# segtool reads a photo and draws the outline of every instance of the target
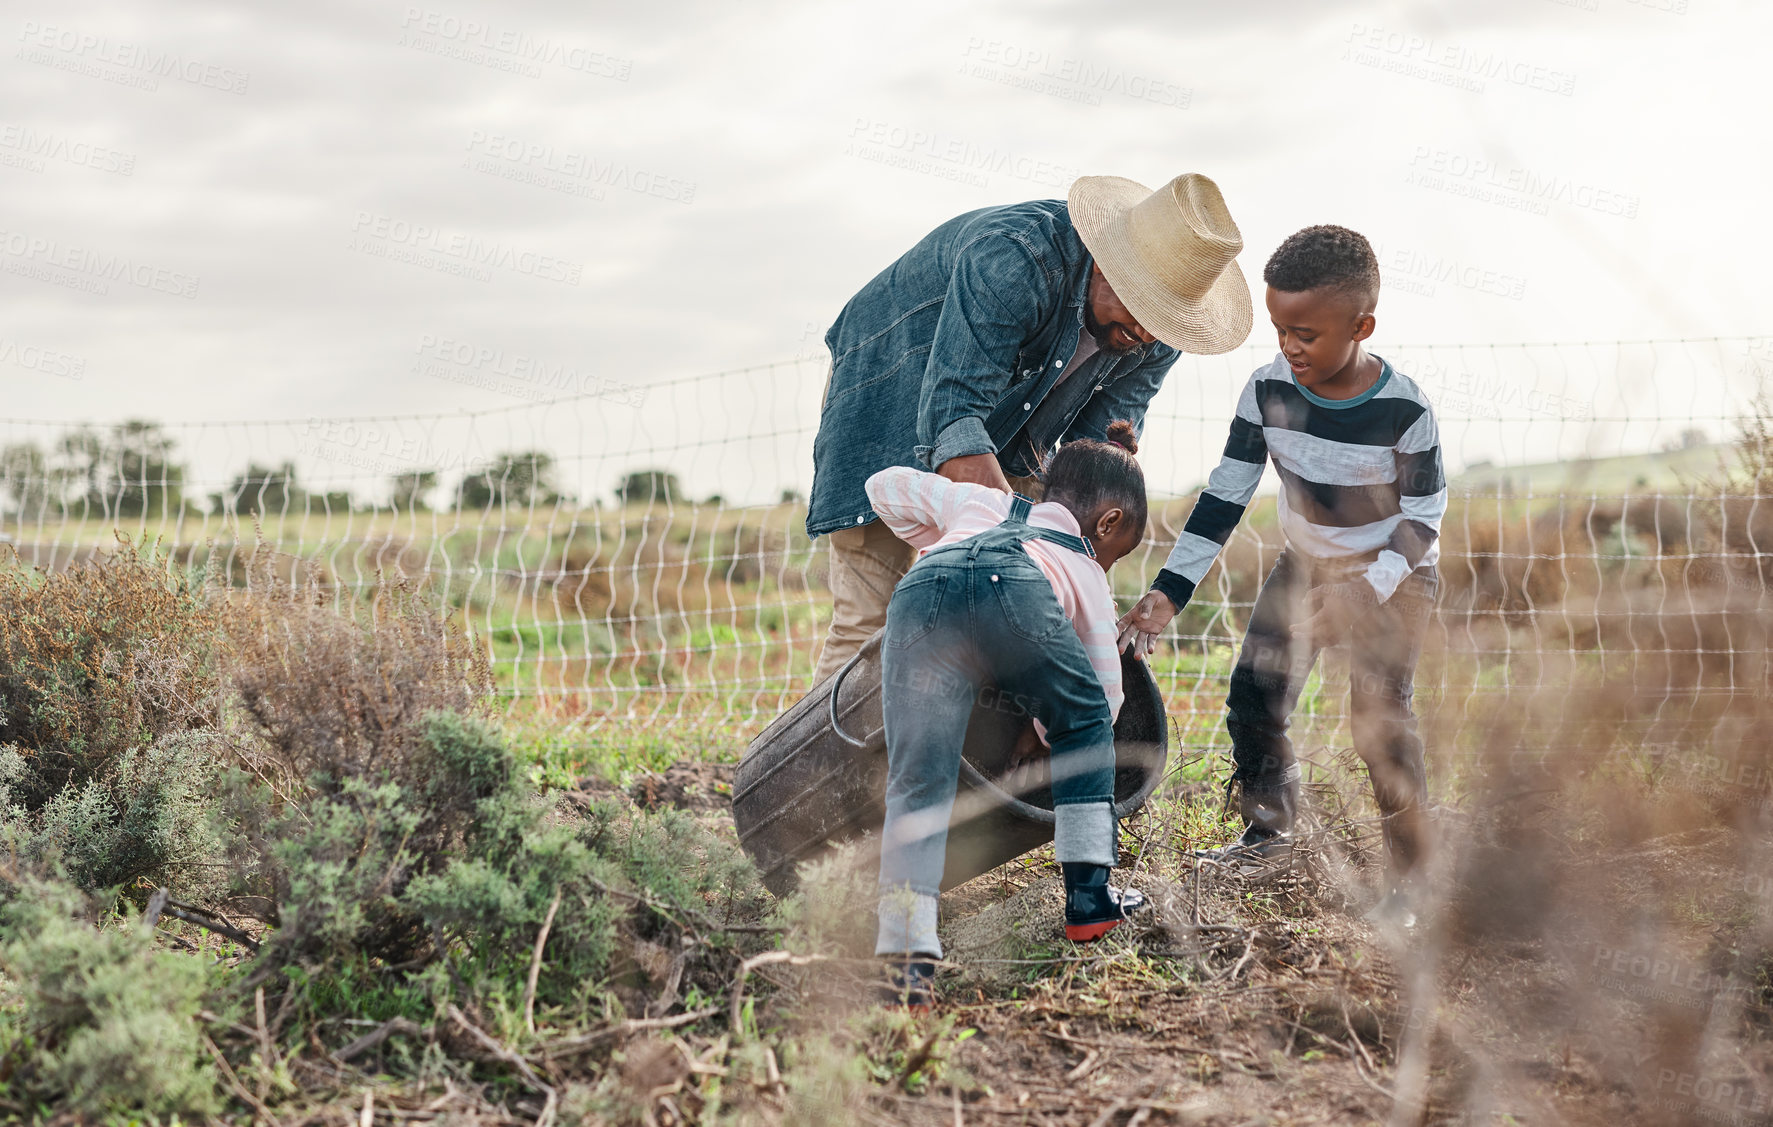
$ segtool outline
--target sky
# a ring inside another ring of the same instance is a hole
[[[1497,0],[1485,3],[1202,2],[588,3],[337,0],[261,3],[28,1],[9,6],[0,69],[0,374],[9,437],[48,435],[62,422],[149,417],[169,424],[202,473],[297,442],[316,474],[346,481],[532,441],[557,446],[594,491],[636,458],[668,461],[704,490],[804,488],[823,372],[820,336],[853,291],[938,223],[970,208],[1063,195],[1076,175],[1117,174],[1154,187],[1185,171],[1216,179],[1243,234],[1248,278],[1287,233],[1314,222],[1345,223],[1373,239],[1386,278],[1374,348],[1422,360],[1532,342],[1564,344],[1556,388],[1514,363],[1465,459],[1530,456],[1537,444],[1508,412],[1552,424],[1565,452],[1661,443],[1686,420],[1713,436],[1773,365],[1765,186],[1773,169],[1762,62],[1773,6],[1744,0]],[[1190,420],[1170,475],[1181,485],[1206,462],[1238,382],[1272,347],[1258,291],[1256,336],[1230,360],[1178,364],[1168,417]],[[1670,341],[1643,363],[1608,360],[1616,341]],[[336,420],[385,415],[410,419],[373,437]],[[1619,413],[1658,420],[1650,429],[1595,426]],[[1461,359],[1445,382],[1488,378]]]

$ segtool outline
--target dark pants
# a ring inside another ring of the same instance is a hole
[[[1296,807],[1299,771],[1286,727],[1321,646],[1315,639],[1291,636],[1289,628],[1310,618],[1312,588],[1361,576],[1365,562],[1313,559],[1284,549],[1258,595],[1229,687],[1227,728],[1233,744],[1234,777],[1241,785],[1240,810],[1251,825],[1278,832],[1290,831]],[[1439,579],[1431,567],[1408,575],[1390,599],[1358,616],[1346,640],[1350,650],[1350,714],[1354,748],[1368,769],[1383,822],[1386,848],[1397,871],[1408,872],[1417,863],[1427,843],[1423,810],[1427,796],[1423,746],[1412,709],[1413,677]]]

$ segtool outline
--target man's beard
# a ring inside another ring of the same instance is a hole
[[[1086,330],[1093,336],[1102,351],[1115,355],[1120,355],[1131,350],[1131,348],[1120,348],[1112,345],[1112,328],[1105,325],[1096,318],[1087,300],[1084,309],[1084,322]]]

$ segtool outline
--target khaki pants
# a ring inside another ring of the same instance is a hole
[[[829,583],[833,604],[833,615],[815,674],[815,684],[837,672],[885,623],[887,607],[895,586],[913,564],[916,550],[893,535],[883,522],[877,520],[866,525],[829,532],[831,558]]]
[[[894,589],[916,559],[916,550],[893,535],[883,522],[877,520],[862,526],[829,532],[831,557],[829,582],[833,603],[833,615],[815,673],[815,685],[835,673],[885,624],[887,608]],[[1039,501],[1042,486],[1035,478],[1011,478],[1012,489]]]

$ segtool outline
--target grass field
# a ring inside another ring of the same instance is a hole
[[[1045,848],[944,897],[941,1005],[924,1017],[877,1006],[870,946],[873,869],[865,841],[805,872],[800,895],[770,898],[737,847],[728,804],[733,768],[760,727],[806,689],[824,615],[823,551],[800,535],[801,509],[688,505],[397,520],[361,514],[261,522],[262,554],[229,529],[136,530],[167,553],[130,566],[128,551],[74,563],[116,539],[99,521],[39,532],[0,583],[0,682],[11,744],[0,748],[8,865],[0,869],[0,1115],[38,1122],[850,1123],[1688,1122],[1773,1099],[1773,947],[1768,700],[1773,699],[1756,490],[1745,496],[1465,496],[1445,523],[1440,616],[1417,682],[1441,842],[1421,926],[1408,932],[1363,917],[1385,886],[1379,826],[1345,723],[1346,669],[1332,654],[1303,691],[1293,733],[1308,770],[1306,830],[1292,864],[1248,874],[1196,861],[1195,847],[1225,841],[1223,691],[1244,614],[1279,545],[1271,501],[1257,505],[1154,662],[1171,719],[1172,769],[1150,803],[1121,826],[1122,876],[1153,895],[1150,915],[1089,949],[1059,939],[1060,878]],[[1114,580],[1122,597],[1137,593],[1187,512],[1186,499],[1159,506],[1148,545]]]

